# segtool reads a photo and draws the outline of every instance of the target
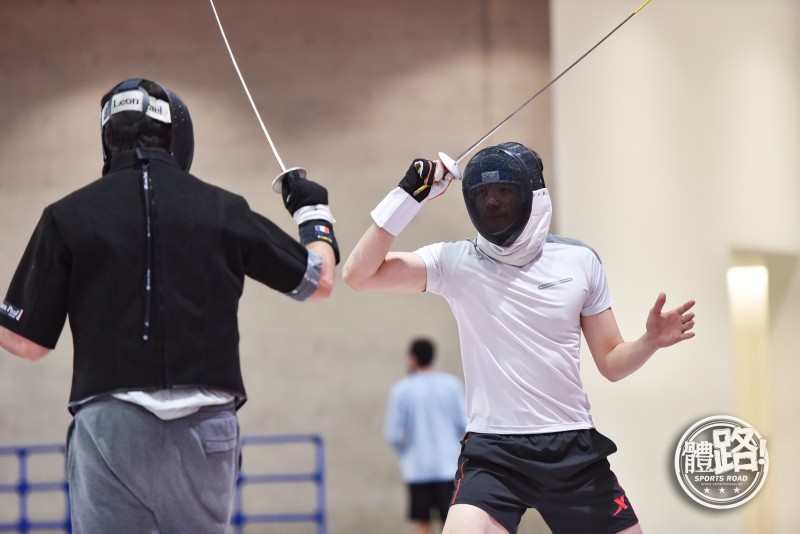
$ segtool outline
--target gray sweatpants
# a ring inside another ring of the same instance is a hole
[[[90,403],[77,412],[71,425],[67,446],[67,476],[70,486],[72,529],[77,534],[225,533],[230,516],[241,449],[237,416],[232,405],[207,407],[194,414],[179,419],[164,421],[139,406],[109,397]]]

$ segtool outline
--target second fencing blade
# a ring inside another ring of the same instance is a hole
[[[440,153],[440,158],[445,166],[454,176],[459,177],[457,164],[461,161],[477,147],[505,124],[563,76],[593,51],[647,5],[652,0],[646,0],[622,21],[576,60],[523,103],[519,107],[506,117],[479,139],[463,152],[455,159],[451,158],[445,154]],[[445,156],[447,161],[441,158]]]
[[[282,171],[272,182],[272,190],[281,195],[282,181],[288,176],[299,178],[306,178],[306,173],[305,169],[298,167],[286,168],[277,150],[253,100],[228,41],[214,3],[214,0],[209,0],[222,37],[231,60],[248,99],[272,151]]]

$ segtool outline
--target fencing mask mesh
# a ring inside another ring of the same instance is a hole
[[[510,245],[519,237],[531,215],[533,191],[544,188],[541,159],[537,153],[516,142],[508,142],[481,150],[472,157],[465,168],[462,189],[468,213],[473,224],[481,236],[491,243],[502,247]]]

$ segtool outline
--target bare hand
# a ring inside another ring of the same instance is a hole
[[[677,343],[694,337],[695,333],[691,331],[695,323],[694,319],[695,313],[689,311],[695,304],[694,300],[688,301],[674,309],[666,312],[661,312],[666,301],[666,293],[660,292],[652,309],[650,310],[646,324],[647,335],[652,343],[658,348],[668,347]]]

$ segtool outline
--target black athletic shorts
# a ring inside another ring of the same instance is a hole
[[[446,519],[447,513],[453,493],[454,485],[453,480],[442,482],[412,483],[408,484],[409,492],[409,518],[413,521],[423,521],[427,522],[431,520],[431,510],[436,510],[442,522]]]
[[[610,534],[615,533],[639,523],[627,496],[611,470],[606,456],[616,452],[616,445],[594,429],[542,434],[508,435],[469,433],[463,440],[452,503],[473,505],[487,512],[512,534],[516,533],[522,516],[529,507],[537,509],[554,534],[572,534],[577,533]]]

